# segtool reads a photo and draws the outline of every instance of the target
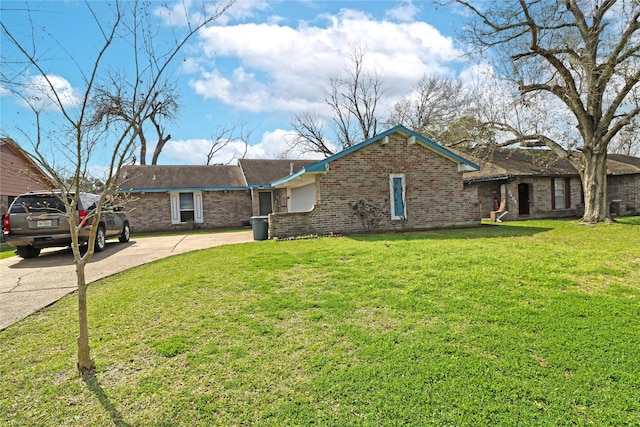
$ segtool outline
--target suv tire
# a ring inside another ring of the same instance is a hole
[[[106,242],[105,231],[104,226],[100,225],[97,230],[94,248],[94,252],[102,252],[105,248]]]
[[[28,246],[18,246],[16,249],[19,256],[24,259],[35,258],[40,254],[41,250],[30,245],[26,245]]]
[[[128,222],[125,222],[121,235],[119,237],[119,242],[124,243],[128,242],[130,239],[130,227]]]

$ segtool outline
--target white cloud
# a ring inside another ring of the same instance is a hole
[[[37,76],[29,77],[24,89],[24,97],[23,104],[29,104],[38,111],[51,110],[59,110],[60,107],[67,108],[71,108],[80,104],[80,99],[77,94],[77,90],[65,78],[55,75],[49,75],[47,76]]]
[[[248,147],[245,158],[258,159],[267,159],[288,158],[292,159],[303,158],[322,158],[317,155],[313,156],[304,154],[297,150],[290,150],[290,144],[292,136],[292,131],[277,129],[276,130],[264,133],[259,143]],[[211,146],[211,141],[206,139],[192,139],[179,141],[170,141],[165,145],[160,158],[162,164],[182,164],[201,165],[206,164],[207,154]],[[232,141],[218,153],[211,163],[234,164],[236,159],[242,156],[245,150],[244,143],[237,141]]]
[[[303,23],[295,28],[274,23],[251,23],[236,25],[206,27],[200,34],[201,58],[199,64],[203,70],[191,79],[190,85],[202,98],[218,100],[237,109],[255,112],[274,111],[292,111],[310,108],[322,103],[325,89],[331,76],[343,71],[355,46],[366,47],[365,67],[383,72],[387,83],[389,99],[406,94],[423,74],[450,74],[452,65],[461,60],[461,52],[456,49],[452,39],[442,36],[436,28],[424,22],[405,22],[377,21],[362,12],[344,9],[337,15],[323,17],[325,27]],[[409,20],[413,3],[407,2],[399,7],[407,9],[403,16]],[[393,12],[395,19],[400,19],[400,10]],[[230,62],[234,65],[225,67]]]
[[[419,10],[413,3],[411,0],[404,0],[400,5],[394,8],[387,10],[386,15],[391,19],[403,22],[410,22],[414,20]]]
[[[230,2],[227,0],[222,0],[210,2],[201,2],[190,0],[178,0],[172,5],[162,5],[154,9],[154,14],[161,19],[164,24],[170,26],[180,26],[184,27],[191,24],[202,22],[204,16],[210,16],[218,14]],[[242,0],[237,1],[214,21],[217,24],[226,25],[233,20],[245,20],[254,16],[256,11],[262,11],[269,8],[268,0]]]

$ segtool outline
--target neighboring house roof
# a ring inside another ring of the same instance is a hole
[[[380,141],[389,136],[395,133],[400,133],[410,138],[415,138],[415,142],[420,144],[433,151],[457,163],[460,171],[469,170],[479,170],[481,167],[458,154],[433,142],[421,135],[403,126],[399,125],[394,127],[363,142],[338,153],[323,160],[311,164],[305,167],[298,172],[271,183],[272,186],[280,186],[296,178],[308,175],[326,172],[330,163],[354,152],[376,142]]]
[[[635,174],[640,173],[640,157],[636,157],[620,154],[607,154],[607,173],[615,175],[628,174]]]
[[[463,152],[468,156],[481,165],[481,171],[464,172],[464,182],[499,180],[511,177],[538,176],[577,176],[578,172],[569,160],[560,158],[552,151],[547,149],[497,148],[489,149],[484,148]],[[609,154],[607,164],[609,174],[627,174],[640,173],[640,159],[629,156]]]
[[[56,187],[50,176],[44,172],[18,144],[17,142],[10,138],[4,137],[0,139],[0,151],[10,156],[14,156],[22,162],[22,164],[7,164],[12,162],[11,157],[7,157],[3,156],[0,184],[0,194],[6,194],[5,187],[9,186],[14,187],[18,186],[21,187],[32,183],[36,184],[37,189],[51,189]],[[24,189],[19,189],[18,193],[28,191]],[[20,172],[20,176],[15,175]],[[36,189],[35,187],[28,190]]]
[[[298,172],[305,167],[318,161],[316,160],[291,160],[269,159],[239,159],[238,163],[246,180],[246,184],[250,187],[267,185],[272,182],[286,177]]]
[[[126,165],[121,168],[120,175],[120,192],[161,192],[183,190],[247,190],[240,168],[236,166],[209,165],[203,166],[196,165],[184,166],[142,165]]]

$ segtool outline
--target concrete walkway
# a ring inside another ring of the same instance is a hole
[[[17,256],[0,260],[0,331],[33,313],[53,303],[62,297],[76,290],[75,267],[70,249],[51,248],[43,250],[40,256],[34,259],[22,259]],[[186,252],[223,245],[250,242],[254,241],[252,231],[185,235],[141,238],[123,244],[113,240],[108,240],[105,251],[95,254],[85,271],[88,283],[151,261]]]

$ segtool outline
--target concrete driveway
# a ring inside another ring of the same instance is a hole
[[[17,256],[0,260],[0,331],[33,313],[53,303],[62,297],[76,290],[75,267],[70,249],[51,248],[43,250],[39,257],[32,259],[22,259]],[[223,245],[250,242],[254,240],[252,231],[200,234],[140,238],[123,244],[113,240],[108,240],[105,251],[95,254],[85,271],[88,284],[89,283],[124,270],[176,254]]]

